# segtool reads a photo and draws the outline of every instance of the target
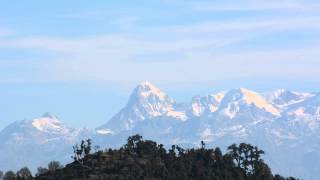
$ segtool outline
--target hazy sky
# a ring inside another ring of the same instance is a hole
[[[48,111],[56,114],[64,121],[72,125],[94,127],[104,123],[125,104],[131,91],[139,82],[147,80],[155,84],[180,101],[188,101],[192,95],[209,93],[236,87],[245,87],[260,91],[282,88],[304,91],[319,91],[320,78],[320,2],[316,0],[246,0],[223,1],[217,0],[204,1],[194,0],[136,0],[118,1],[56,0],[52,1],[34,0],[23,1],[19,0],[2,0],[0,7],[0,112],[1,128],[13,121],[17,120],[34,118]]]

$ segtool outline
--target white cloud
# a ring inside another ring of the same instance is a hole
[[[135,16],[125,16],[127,17],[123,17],[115,19],[111,21],[111,24],[126,28],[132,27],[134,25],[138,22],[139,18]]]
[[[214,1],[202,3],[200,2],[194,4],[193,9],[197,11],[252,11],[262,11],[266,10],[271,11],[269,10],[285,11],[283,10],[292,11],[298,11],[315,10],[316,8],[315,6],[319,7],[319,4],[315,3],[312,3],[310,0],[307,4],[306,1],[296,0],[270,0],[266,1],[260,0],[245,0],[241,1]]]
[[[151,53],[156,53],[179,52],[204,48],[209,47],[220,47],[235,41],[234,37],[229,39],[226,37],[220,38],[216,37],[211,39],[201,38],[197,39],[191,38],[176,39],[152,40],[147,38],[136,38],[119,35],[110,35],[108,36],[96,36],[77,38],[67,38],[45,37],[38,36],[22,38],[6,39],[0,40],[0,47],[11,48],[49,51],[62,54],[75,56],[102,55],[109,55],[123,57],[129,57],[142,54]]]
[[[147,79],[158,82],[165,81],[194,81],[242,77],[274,76],[293,77],[302,76],[308,78],[320,77],[320,73],[317,69],[320,65],[316,58],[320,56],[317,50],[319,46],[305,47],[301,45],[296,48],[272,49],[261,51],[253,49],[248,49],[244,52],[235,51],[237,47],[241,47],[241,42],[262,37],[267,34],[281,31],[286,32],[295,31],[304,32],[313,31],[320,28],[320,17],[315,16],[279,17],[281,18],[271,17],[241,18],[225,21],[215,21],[199,22],[178,26],[144,27],[138,35],[128,32],[124,34],[109,34],[102,36],[87,36],[75,38],[66,38],[45,36],[13,37],[0,38],[0,48],[7,48],[22,49],[27,51],[48,52],[57,55],[56,59],[52,60],[34,61],[38,68],[26,67],[35,72],[21,72],[20,79],[53,80],[99,80],[122,81],[136,81]],[[131,18],[114,20],[120,25],[134,23],[139,19]],[[234,44],[238,46],[230,49],[226,48]]]
[[[99,11],[84,11],[82,12],[74,12],[62,14],[58,15],[58,17],[62,18],[79,19],[90,19],[94,18],[95,19],[101,17],[102,13]]]
[[[212,21],[196,23],[188,25],[180,26],[166,27],[162,29],[164,31],[180,33],[191,33],[195,34],[204,33],[226,33],[235,32],[239,33],[244,32],[250,32],[265,33],[282,31],[295,30],[311,30],[320,28],[320,16],[309,16],[305,17],[267,18],[243,18],[235,20],[221,21]]]
[[[13,32],[13,31],[6,28],[0,28],[0,38],[6,37],[14,33]]]
[[[44,63],[42,72],[46,71],[46,74],[42,74],[40,78],[57,81],[74,80],[96,80],[126,82],[134,82],[147,79],[156,82],[167,82],[169,83],[183,81],[208,81],[218,79],[223,79],[259,77],[266,77],[275,78],[279,77],[286,78],[299,78],[311,80],[316,80],[320,75],[319,69],[320,63],[317,58],[320,56],[320,52],[318,50],[319,46],[300,49],[274,50],[255,52],[257,51],[223,53],[197,52],[191,52],[187,53],[182,61],[162,61],[150,62],[146,61],[142,63],[139,62],[123,60],[119,57],[114,57],[106,55],[96,54],[86,55],[82,57],[80,53],[77,57],[63,58],[48,62],[42,61]]]
[[[119,54],[122,52],[135,55],[140,53],[153,52],[172,52],[199,49],[208,47],[212,48],[221,47],[234,43],[238,43],[245,40],[269,33],[285,31],[301,31],[315,30],[320,28],[320,16],[309,16],[307,17],[273,18],[250,18],[225,21],[209,21],[177,26],[162,26],[154,28],[145,28],[138,34],[113,34],[94,36],[89,36],[74,38],[67,38],[44,36],[18,37],[4,38],[0,39],[0,47],[43,50],[61,53],[88,53],[92,54],[97,53],[114,53]]]

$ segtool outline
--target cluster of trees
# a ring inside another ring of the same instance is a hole
[[[142,136],[138,135],[134,135],[129,137],[126,144],[122,147],[118,149],[95,150],[95,152],[91,153],[91,140],[82,141],[79,145],[73,146],[74,154],[72,157],[74,161],[64,167],[57,161],[50,162],[47,167],[39,167],[34,177],[29,169],[25,166],[16,172],[8,171],[4,173],[0,170],[0,179],[7,180],[29,180],[33,179],[48,180],[63,179],[67,180],[72,179],[129,179],[146,179],[185,180],[193,179],[202,180],[297,180],[293,177],[285,178],[279,175],[273,175],[268,165],[263,161],[262,156],[265,153],[257,147],[246,143],[234,144],[228,147],[227,151],[224,155],[219,148],[211,149],[205,147],[205,143],[201,141],[201,148],[185,149],[174,144],[170,149],[166,150],[163,145],[150,140],[143,140]]]
[[[256,147],[249,144],[242,143],[238,145],[234,144],[230,146],[224,155],[219,148],[211,149],[206,148],[204,142],[201,142],[201,148],[185,149],[179,146],[174,145],[167,151],[163,145],[150,140],[145,140],[139,135],[135,135],[128,138],[127,143],[122,147],[118,149],[111,149],[101,150],[91,153],[91,140],[83,141],[80,146],[74,146],[74,162],[67,165],[63,168],[59,168],[54,171],[47,171],[38,175],[35,179],[115,179],[151,179],[155,180],[159,179],[172,180],[190,180],[188,179],[211,180],[296,180],[293,177],[285,178],[279,175],[273,175],[270,169],[261,157],[265,153]]]
[[[30,171],[28,167],[24,167],[22,168],[16,172],[12,171],[8,171],[4,173],[3,171],[0,171],[0,180],[2,179],[5,180],[30,180],[34,179],[34,178],[31,171]],[[50,162],[49,162],[47,167],[38,167],[37,172],[35,176],[40,176],[38,175],[44,174],[50,172],[54,172],[58,169],[64,168],[63,167],[59,161],[52,161]]]
[[[73,145],[73,148],[74,156],[72,156],[70,157],[74,159],[73,160],[78,162],[82,164],[83,164],[83,158],[88,155],[89,155],[89,154],[91,150],[91,139],[87,139],[86,141],[82,140],[80,145],[79,147],[77,143],[74,147]]]

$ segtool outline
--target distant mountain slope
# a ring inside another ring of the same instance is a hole
[[[201,97],[200,96],[194,97],[190,103],[186,103],[182,106],[179,106],[161,90],[150,83],[142,83],[133,92],[127,106],[118,114],[102,127],[106,129],[110,132],[117,132],[109,135],[100,135],[96,136],[96,141],[102,145],[105,144],[118,146],[124,142],[126,137],[134,133],[139,133],[145,137],[158,141],[167,145],[174,144],[178,144],[190,147],[197,145],[200,140],[203,140],[211,146],[218,146],[225,147],[232,143],[248,142],[257,145],[266,150],[267,154],[267,160],[275,171],[285,175],[293,175],[307,179],[314,179],[318,176],[314,172],[320,169],[317,163],[310,166],[308,161],[310,154],[316,157],[320,156],[317,150],[320,146],[319,112],[320,102],[319,95],[312,93],[302,93],[286,90],[277,90],[273,92],[265,93],[259,93],[243,88],[235,89]],[[179,116],[169,116],[167,110],[178,112]],[[134,126],[129,127],[122,125],[133,121]],[[290,165],[295,163],[295,167]],[[303,163],[303,167],[298,165]]]
[[[224,148],[233,143],[247,142],[258,146],[266,151],[266,160],[275,172],[285,175],[290,175],[312,180],[317,178],[317,173],[320,169],[320,122],[320,93],[304,93],[285,90],[277,90],[273,92],[259,93],[243,88],[233,89],[209,95],[193,97],[190,102],[178,103],[157,87],[148,82],[143,82],[134,89],[127,104],[119,112],[103,125],[93,130],[82,130],[71,128],[58,121],[56,117],[49,115],[28,121],[17,121],[0,132],[0,152],[7,153],[9,157],[0,157],[0,169],[8,167],[15,168],[30,164],[34,167],[48,161],[64,154],[65,159],[55,158],[64,162],[70,157],[73,144],[85,137],[92,137],[94,142],[104,148],[119,147],[125,143],[127,137],[137,133],[146,138],[154,140],[168,146],[175,144],[191,147],[197,146],[202,139],[211,147],[218,146]],[[42,158],[33,161],[35,152],[40,154]],[[19,154],[12,162],[6,163],[14,154]],[[25,148],[35,146],[36,150]]]
[[[293,104],[301,102],[315,95],[312,93],[305,93],[297,92],[283,89],[279,89],[273,92],[263,93],[263,95],[268,102],[277,106],[280,108],[284,108]]]
[[[56,116],[46,113],[42,117],[29,120],[16,121],[5,128],[0,132],[0,152],[3,156],[0,156],[0,168],[4,170],[21,168],[21,166],[27,166],[34,170],[39,166],[46,164],[51,160],[58,159],[63,162],[69,161],[72,150],[72,145],[76,143],[80,139],[89,135],[89,131],[72,128],[60,122]]]
[[[118,133],[122,131],[125,131],[134,129],[136,125],[146,120],[161,117],[165,117],[178,120],[183,121],[187,119],[185,112],[177,110],[175,102],[167,95],[155,86],[148,82],[143,82],[135,88],[133,92],[130,97],[128,104],[117,114],[109,121],[104,125],[98,128],[100,132],[104,130],[113,133]]]

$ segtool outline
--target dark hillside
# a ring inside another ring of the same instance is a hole
[[[83,141],[79,147],[77,146],[74,147],[75,154],[73,163],[67,165],[63,168],[53,171],[49,171],[39,175],[34,178],[40,180],[61,179],[65,180],[76,179],[105,180],[103,179],[118,180],[136,180],[134,179],[155,180],[161,179],[170,180],[187,180],[191,179],[206,180],[288,180],[293,180],[296,178],[285,178],[278,175],[273,175],[269,167],[261,158],[264,152],[249,144],[241,143],[239,146],[234,144],[229,147],[227,153],[223,155],[219,148],[211,149],[205,148],[205,144],[201,141],[201,148],[197,149],[184,149],[178,146],[173,146],[168,150],[164,149],[163,145],[149,140],[143,140],[140,135],[135,135],[128,138],[127,144],[119,149],[110,149],[103,151],[99,151],[90,154],[91,146],[91,141]]]

